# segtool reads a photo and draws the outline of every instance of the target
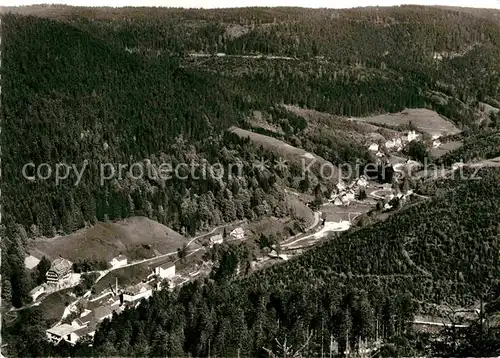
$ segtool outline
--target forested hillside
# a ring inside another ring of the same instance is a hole
[[[294,104],[339,115],[363,115],[412,107],[430,106],[463,126],[475,126],[474,109],[479,101],[489,101],[494,105],[498,99],[498,82],[500,26],[463,12],[415,7],[368,10],[237,9],[216,11],[145,10],[133,9],[98,11],[56,6],[51,16],[59,20],[13,15],[4,15],[3,48],[5,141],[4,162],[5,223],[21,225],[31,235],[70,232],[87,222],[138,214],[154,217],[180,231],[184,213],[180,206],[173,208],[173,194],[183,197],[182,188],[159,188],[152,183],[134,183],[142,189],[140,195],[130,182],[121,184],[120,188],[95,185],[98,162],[127,163],[165,157],[181,161],[181,153],[191,146],[199,159],[205,158],[210,162],[220,160],[221,149],[230,146],[220,133],[231,124],[245,125],[250,110],[275,111],[274,119],[284,129],[286,141],[300,140],[305,123],[296,120],[291,114],[275,108],[279,104]],[[23,165],[64,162],[82,166],[87,159],[90,167],[81,184],[76,187],[65,182],[56,189],[51,181],[32,183],[19,179]],[[219,52],[236,55],[261,54],[279,57],[275,59],[244,58],[227,56],[211,58],[187,56],[192,52],[214,53]],[[340,156],[331,154],[326,159],[337,163],[367,157],[360,148]],[[10,139],[24,138],[28,146]]]
[[[73,348],[56,348],[56,354],[115,356],[129,355],[138,356],[206,356],[209,350],[213,356],[267,356],[266,348],[279,355],[280,351],[276,338],[297,350],[308,342],[301,354],[308,356],[319,354],[334,338],[342,351],[348,339],[353,350],[362,341],[372,341],[379,336],[394,344],[394,350],[387,354],[411,356],[423,353],[432,355],[451,354],[458,344],[437,348],[426,342],[417,343],[419,338],[412,333],[411,322],[415,314],[426,312],[431,306],[446,303],[452,305],[466,305],[480,297],[487,301],[495,299],[499,288],[499,239],[500,195],[499,170],[482,170],[479,182],[457,179],[440,186],[447,189],[434,199],[412,207],[391,217],[388,221],[334,239],[294,260],[257,273],[243,280],[235,279],[234,266],[214,277],[215,281],[196,282],[171,293],[160,291],[137,309],[128,310],[107,323],[98,331],[92,349],[84,345]],[[42,337],[36,336],[19,344],[19,356],[34,354],[41,356],[54,353],[51,347],[43,343]],[[482,343],[474,342],[475,346],[486,346],[497,333],[498,328],[483,332]]]
[[[255,131],[318,155],[336,165],[371,161],[363,135],[364,127],[350,118],[424,107],[438,112],[464,131],[464,146],[442,158],[442,163],[498,156],[498,109],[500,105],[500,25],[496,17],[457,9],[411,6],[341,10],[284,8],[256,8],[207,10],[124,8],[90,9],[60,6],[2,9],[2,134],[2,299],[18,307],[30,303],[29,290],[35,285],[23,262],[29,240],[68,234],[97,222],[144,215],[188,236],[237,220],[254,220],[264,217],[294,217],[294,210],[284,199],[285,186],[320,197],[335,184],[304,176],[299,166],[258,168],[256,162],[277,160],[278,154],[228,131],[233,126]],[[408,322],[431,303],[467,304],[477,300],[488,286],[498,285],[499,209],[498,171],[484,171],[483,181],[454,181],[445,185],[444,193],[423,204],[412,206],[385,222],[344,235],[296,259],[241,280],[234,279],[231,272],[218,273],[213,281],[197,282],[173,293],[160,292],[144,305],[115,318],[98,331],[93,348],[78,346],[69,352],[74,355],[164,356],[193,355],[244,356],[267,356],[266,349],[282,354],[274,338],[287,342],[307,356],[318,354],[335,339],[341,348],[382,337],[396,345],[393,355],[421,355]],[[186,171],[187,179],[129,175],[102,181],[101,164],[120,165],[139,163],[149,169],[163,164],[195,164],[195,177]],[[21,338],[12,351],[19,356],[65,354],[61,345],[54,351],[42,342],[43,328],[19,326]],[[74,172],[56,184],[53,170],[58,162],[86,169],[79,182]],[[204,164],[221,163],[225,169],[237,163],[241,172],[210,173],[199,178]],[[46,162],[53,172],[49,180],[27,180],[22,173],[28,163],[27,176],[37,175],[35,168]],[[313,120],[298,114],[301,109],[315,110],[327,117]],[[24,322],[38,322],[37,309],[23,312]],[[486,105],[493,113],[485,120],[482,109]],[[264,117],[265,128],[254,125]]]

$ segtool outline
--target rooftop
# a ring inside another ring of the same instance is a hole
[[[69,334],[75,331],[77,329],[76,328],[68,324],[61,324],[47,330],[47,332],[48,332],[61,337]]]
[[[132,286],[127,287],[124,291],[127,293],[133,294],[133,295],[141,293],[152,289],[152,288],[149,284],[145,283],[139,283],[138,285]]]
[[[87,313],[87,314],[82,316],[79,318],[75,319],[75,321],[78,325],[83,326],[87,325],[91,321],[93,317],[92,313]]]
[[[93,314],[96,320],[99,321],[112,314],[112,310],[108,307],[104,306],[99,306],[93,310]]]
[[[72,264],[71,261],[68,260],[61,257],[56,259],[52,262],[52,264],[50,270],[52,270],[56,272],[57,273],[62,273],[72,268]]]
[[[25,256],[24,263],[26,268],[31,269],[35,268],[38,264],[40,261],[39,259],[31,255],[26,257]]]
[[[223,235],[221,234],[216,234],[218,235],[211,236],[210,239],[213,242],[220,240],[224,239],[223,238]]]
[[[87,326],[79,328],[73,332],[76,334],[80,337],[84,336],[84,335],[93,333],[97,329],[97,325],[94,323],[92,323]]]
[[[121,254],[120,255],[114,258],[114,260],[122,261],[127,259],[127,257],[125,255]]]
[[[36,293],[40,290],[45,290],[46,286],[46,284],[42,284],[42,285],[37,286],[30,291],[29,294],[32,295]]]

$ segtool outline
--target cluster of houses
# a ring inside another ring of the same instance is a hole
[[[238,227],[236,228],[230,232],[229,237],[232,240],[243,240],[245,237],[245,233],[243,228],[242,227]],[[212,247],[216,244],[222,244],[224,240],[223,234],[217,234],[212,236],[211,236],[209,240],[209,246]]]
[[[394,151],[401,151],[407,143],[411,142],[420,138],[420,134],[416,133],[417,132],[411,129],[408,133],[400,137],[393,138],[387,141],[383,144],[386,149]],[[377,157],[383,157],[384,155],[381,150],[380,145],[376,143],[370,143],[368,147],[368,151],[376,152]]]
[[[336,188],[332,194],[329,201],[337,206],[348,206],[355,199],[357,194],[361,189],[366,187],[368,184],[367,178],[364,176],[360,176],[359,178],[353,181],[349,185],[342,181],[339,181],[336,186]]]
[[[46,333],[47,338],[51,343],[56,344],[60,343],[61,341],[65,341],[71,344],[75,344],[79,339],[92,339],[99,324],[106,319],[112,319],[113,312],[120,313],[124,309],[119,305],[119,301],[117,301],[109,307],[105,306],[99,306],[92,310],[85,309],[80,315],[79,318],[75,319],[69,324],[67,323],[59,324],[47,330]]]
[[[151,297],[154,291],[162,288],[162,283],[168,282],[169,288],[173,287],[172,281],[176,275],[175,264],[172,262],[168,262],[154,268],[151,273],[144,282],[122,288],[118,288],[118,281],[117,279],[114,288],[110,284],[110,292],[103,292],[99,297],[86,301],[88,306],[91,306],[98,302],[98,306],[92,309],[84,309],[80,316],[69,323],[61,323],[45,331],[47,339],[54,344],[59,344],[62,340],[74,345],[78,340],[87,340],[91,341],[99,324],[106,319],[112,319],[114,313],[119,314],[128,307],[137,307],[140,303],[142,299],[147,299]],[[123,265],[126,260],[121,255],[114,259],[116,265]]]

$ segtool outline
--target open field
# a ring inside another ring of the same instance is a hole
[[[463,142],[461,141],[450,141],[452,142],[442,143],[439,147],[435,148],[432,148],[429,152],[431,157],[436,158],[438,158],[446,154],[463,146]]]
[[[93,227],[80,230],[71,235],[47,239],[38,239],[32,242],[30,249],[32,255],[39,258],[44,255],[51,259],[61,256],[74,262],[84,258],[109,261],[114,257],[122,253],[126,255],[129,260],[154,257],[156,252],[162,254],[174,251],[183,246],[188,240],[173,230],[159,223],[144,217],[133,217],[122,221],[111,223],[99,223]]]
[[[114,287],[117,279],[119,287],[124,287],[142,282],[152,271],[152,267],[150,263],[143,263],[141,264],[134,265],[121,268],[111,271],[95,284],[94,287],[96,292],[100,293],[106,289],[108,289],[110,284]]]
[[[232,127],[230,131],[242,138],[248,138],[258,146],[262,146],[266,150],[271,151],[288,161],[294,162],[300,165],[308,166],[312,162],[316,163],[310,167],[313,169],[318,165],[329,164],[327,160],[313,153],[307,152],[306,150],[290,145],[285,142],[275,138],[246,130],[236,127]],[[337,168],[330,164],[330,168],[334,168],[334,174],[332,177],[339,174],[338,168]]]
[[[351,118],[354,120],[378,125],[399,126],[403,125],[407,126],[411,124],[417,129],[434,137],[457,134],[461,131],[450,121],[433,111],[422,108],[416,109],[406,109],[401,112],[394,114],[385,114],[374,116],[355,118]]]
[[[381,130],[378,126],[367,122],[357,121],[353,121],[347,118],[320,111],[309,109],[300,108],[300,107],[292,105],[284,105],[284,108],[293,113],[305,119],[308,124],[308,128],[313,127],[322,127],[326,126],[336,131],[349,132],[354,136],[359,139],[367,136],[371,136]],[[398,132],[387,128],[386,133],[393,136]]]
[[[70,296],[69,293],[73,292],[73,288],[70,288],[52,293],[47,296],[43,300],[38,306],[42,313],[44,321],[49,326],[56,322],[60,320],[62,316],[66,306],[75,301],[77,297]]]

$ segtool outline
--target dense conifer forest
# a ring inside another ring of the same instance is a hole
[[[366,146],[354,137],[359,127],[348,121],[324,131],[286,109],[286,104],[343,117],[356,117],[420,107],[435,110],[463,130],[463,146],[438,160],[448,166],[459,160],[489,159],[500,156],[498,112],[482,118],[481,105],[500,107],[500,23],[492,17],[459,10],[412,6],[343,10],[283,8],[258,8],[207,10],[158,9],[93,9],[43,6],[2,12],[2,183],[2,300],[18,307],[31,303],[28,293],[41,279],[25,270],[23,259],[30,240],[72,233],[83,227],[139,215],[149,217],[191,238],[200,231],[237,220],[292,216],[293,210],[284,199],[284,187],[313,194],[318,181],[304,184],[298,167],[257,169],[255,160],[275,160],[278,155],[227,130],[234,126],[249,129],[255,111],[262,112],[279,131],[260,132],[320,155],[335,164],[371,161]],[[242,357],[267,356],[321,356],[335,340],[340,351],[382,338],[388,343],[385,356],[498,354],[499,329],[472,326],[465,337],[452,335],[439,346],[426,335],[416,334],[408,322],[416,315],[444,302],[462,307],[483,298],[494,315],[499,294],[500,172],[484,169],[478,182],[457,178],[430,184],[431,199],[398,212],[387,220],[335,238],[298,258],[242,278],[234,274],[239,255],[230,251],[222,254],[220,269],[210,278],[189,284],[172,292],[160,291],[142,305],[104,323],[98,331],[92,348],[84,344],[52,347],[46,343],[37,307],[21,311],[16,324],[3,334],[11,340],[11,356],[198,356]],[[142,163],[149,168],[164,162],[240,164],[241,174],[182,180],[125,176],[100,183],[101,163]],[[24,164],[69,163],[87,169],[77,186],[75,175],[57,185],[53,179],[28,181],[22,175]],[[284,355],[284,342],[292,349]]]

